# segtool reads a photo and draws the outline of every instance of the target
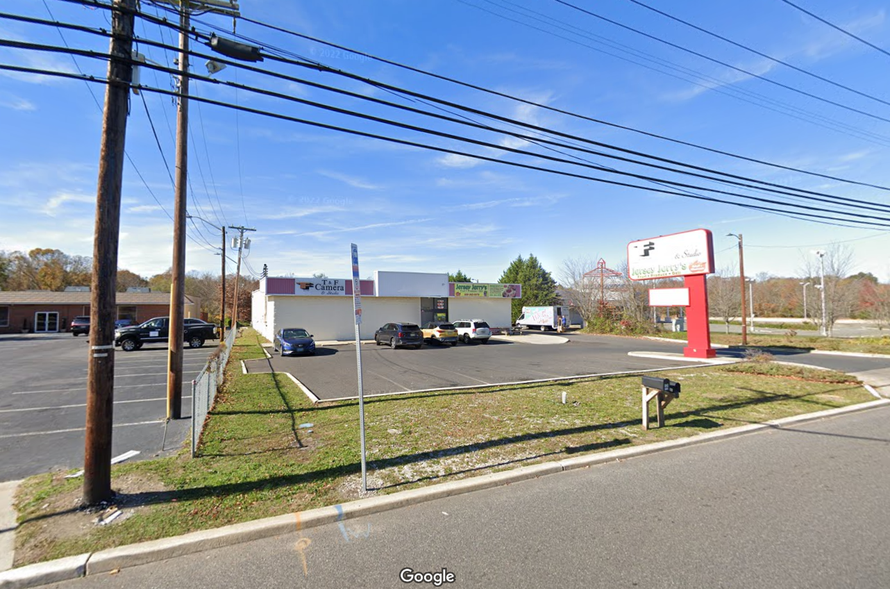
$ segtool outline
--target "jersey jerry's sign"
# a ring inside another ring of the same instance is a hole
[[[498,298],[521,298],[521,285],[517,284],[485,283],[450,283],[451,289],[451,295],[457,297],[475,297]]]
[[[628,246],[628,267],[629,277],[633,280],[643,280],[709,274],[714,271],[714,263],[712,233],[704,228],[690,231],[631,242]]]

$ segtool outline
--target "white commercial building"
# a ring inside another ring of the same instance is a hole
[[[385,272],[376,271],[373,280],[361,280],[361,339],[371,339],[378,328],[388,322],[411,322],[422,326],[430,321],[455,321],[461,319],[483,319],[493,328],[509,328],[511,324],[511,300],[521,297],[521,286],[511,284],[450,283],[446,273]],[[258,290],[252,294],[252,326],[270,341],[277,330],[286,327],[301,327],[307,329],[318,340],[355,340],[353,293],[352,279],[263,277]]]

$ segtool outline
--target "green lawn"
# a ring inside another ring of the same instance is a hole
[[[20,527],[17,533],[16,566],[54,558],[354,500],[360,496],[359,416],[357,402],[330,402],[313,405],[287,376],[272,374],[241,374],[240,359],[262,357],[261,338],[250,329],[237,340],[224,385],[207,425],[198,457],[192,460],[186,448],[174,457],[113,466],[113,486],[119,493],[115,503],[125,514],[109,526],[93,525],[99,514],[78,510],[82,479],[64,479],[61,472],[33,477],[24,482],[17,497]],[[368,481],[373,493],[382,494],[592,452],[690,436],[709,431],[873,400],[850,376],[813,369],[790,369],[768,362],[757,361],[731,366],[669,370],[659,374],[682,383],[682,396],[667,408],[665,428],[641,429],[640,376],[581,380],[567,383],[425,393],[373,399],[366,402]]]

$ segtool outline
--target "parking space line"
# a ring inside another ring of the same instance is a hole
[[[30,432],[15,434],[6,434],[0,435],[0,439],[4,439],[43,435],[50,435],[85,431],[85,427],[76,428],[56,430],[41,432]],[[114,428],[148,425],[159,424],[163,424],[165,420],[161,419],[157,420],[119,424],[113,424]]]
[[[26,395],[33,394],[56,393],[77,392],[81,392],[87,390],[84,388],[72,388],[70,389],[56,389],[50,390],[28,391],[13,392],[12,395]],[[144,384],[126,385],[126,387],[121,386],[115,388],[123,388],[152,387],[161,387],[165,386],[165,383],[157,383],[155,384]]]
[[[57,409],[78,408],[88,406],[84,403],[82,404],[76,404],[47,407],[37,407],[13,409],[6,409],[0,410],[0,413],[16,413],[32,411],[37,411]],[[168,400],[165,396],[161,398],[129,400],[123,401],[114,401],[113,405],[124,404],[166,401]],[[191,395],[183,396],[182,399],[191,399]]]
[[[403,389],[403,391],[408,391],[411,390],[401,384],[390,379],[373,371],[369,370],[367,371],[372,375],[387,381],[394,385],[399,387]]]

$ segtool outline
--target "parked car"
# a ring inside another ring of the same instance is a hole
[[[167,342],[169,338],[169,317],[157,317],[147,321],[141,325],[125,327],[115,330],[115,336],[114,345],[127,352],[138,350],[146,343]],[[183,330],[183,340],[192,348],[202,347],[206,340],[217,339],[216,331],[212,324],[185,324]]]
[[[473,342],[480,342],[484,344],[488,342],[492,334],[489,326],[483,319],[472,319],[468,320],[460,320],[452,322],[458,333],[459,340],[466,344]]]
[[[184,325],[211,325],[215,327],[217,325],[205,321],[198,318],[184,318]]]
[[[90,326],[90,316],[77,316],[70,322],[69,329],[74,337],[82,334],[88,335]]]
[[[312,334],[301,328],[283,328],[277,331],[273,339],[273,352],[279,352],[283,356],[290,354],[303,354],[314,355],[316,351],[316,347]]]
[[[394,349],[399,346],[412,346],[417,349],[421,349],[423,342],[423,333],[418,325],[411,323],[387,323],[376,331],[374,337],[376,345],[389,345]]]
[[[437,321],[426,323],[422,331],[424,340],[429,340],[441,343],[450,343],[453,347],[458,343],[458,334],[453,324],[447,322]]]

